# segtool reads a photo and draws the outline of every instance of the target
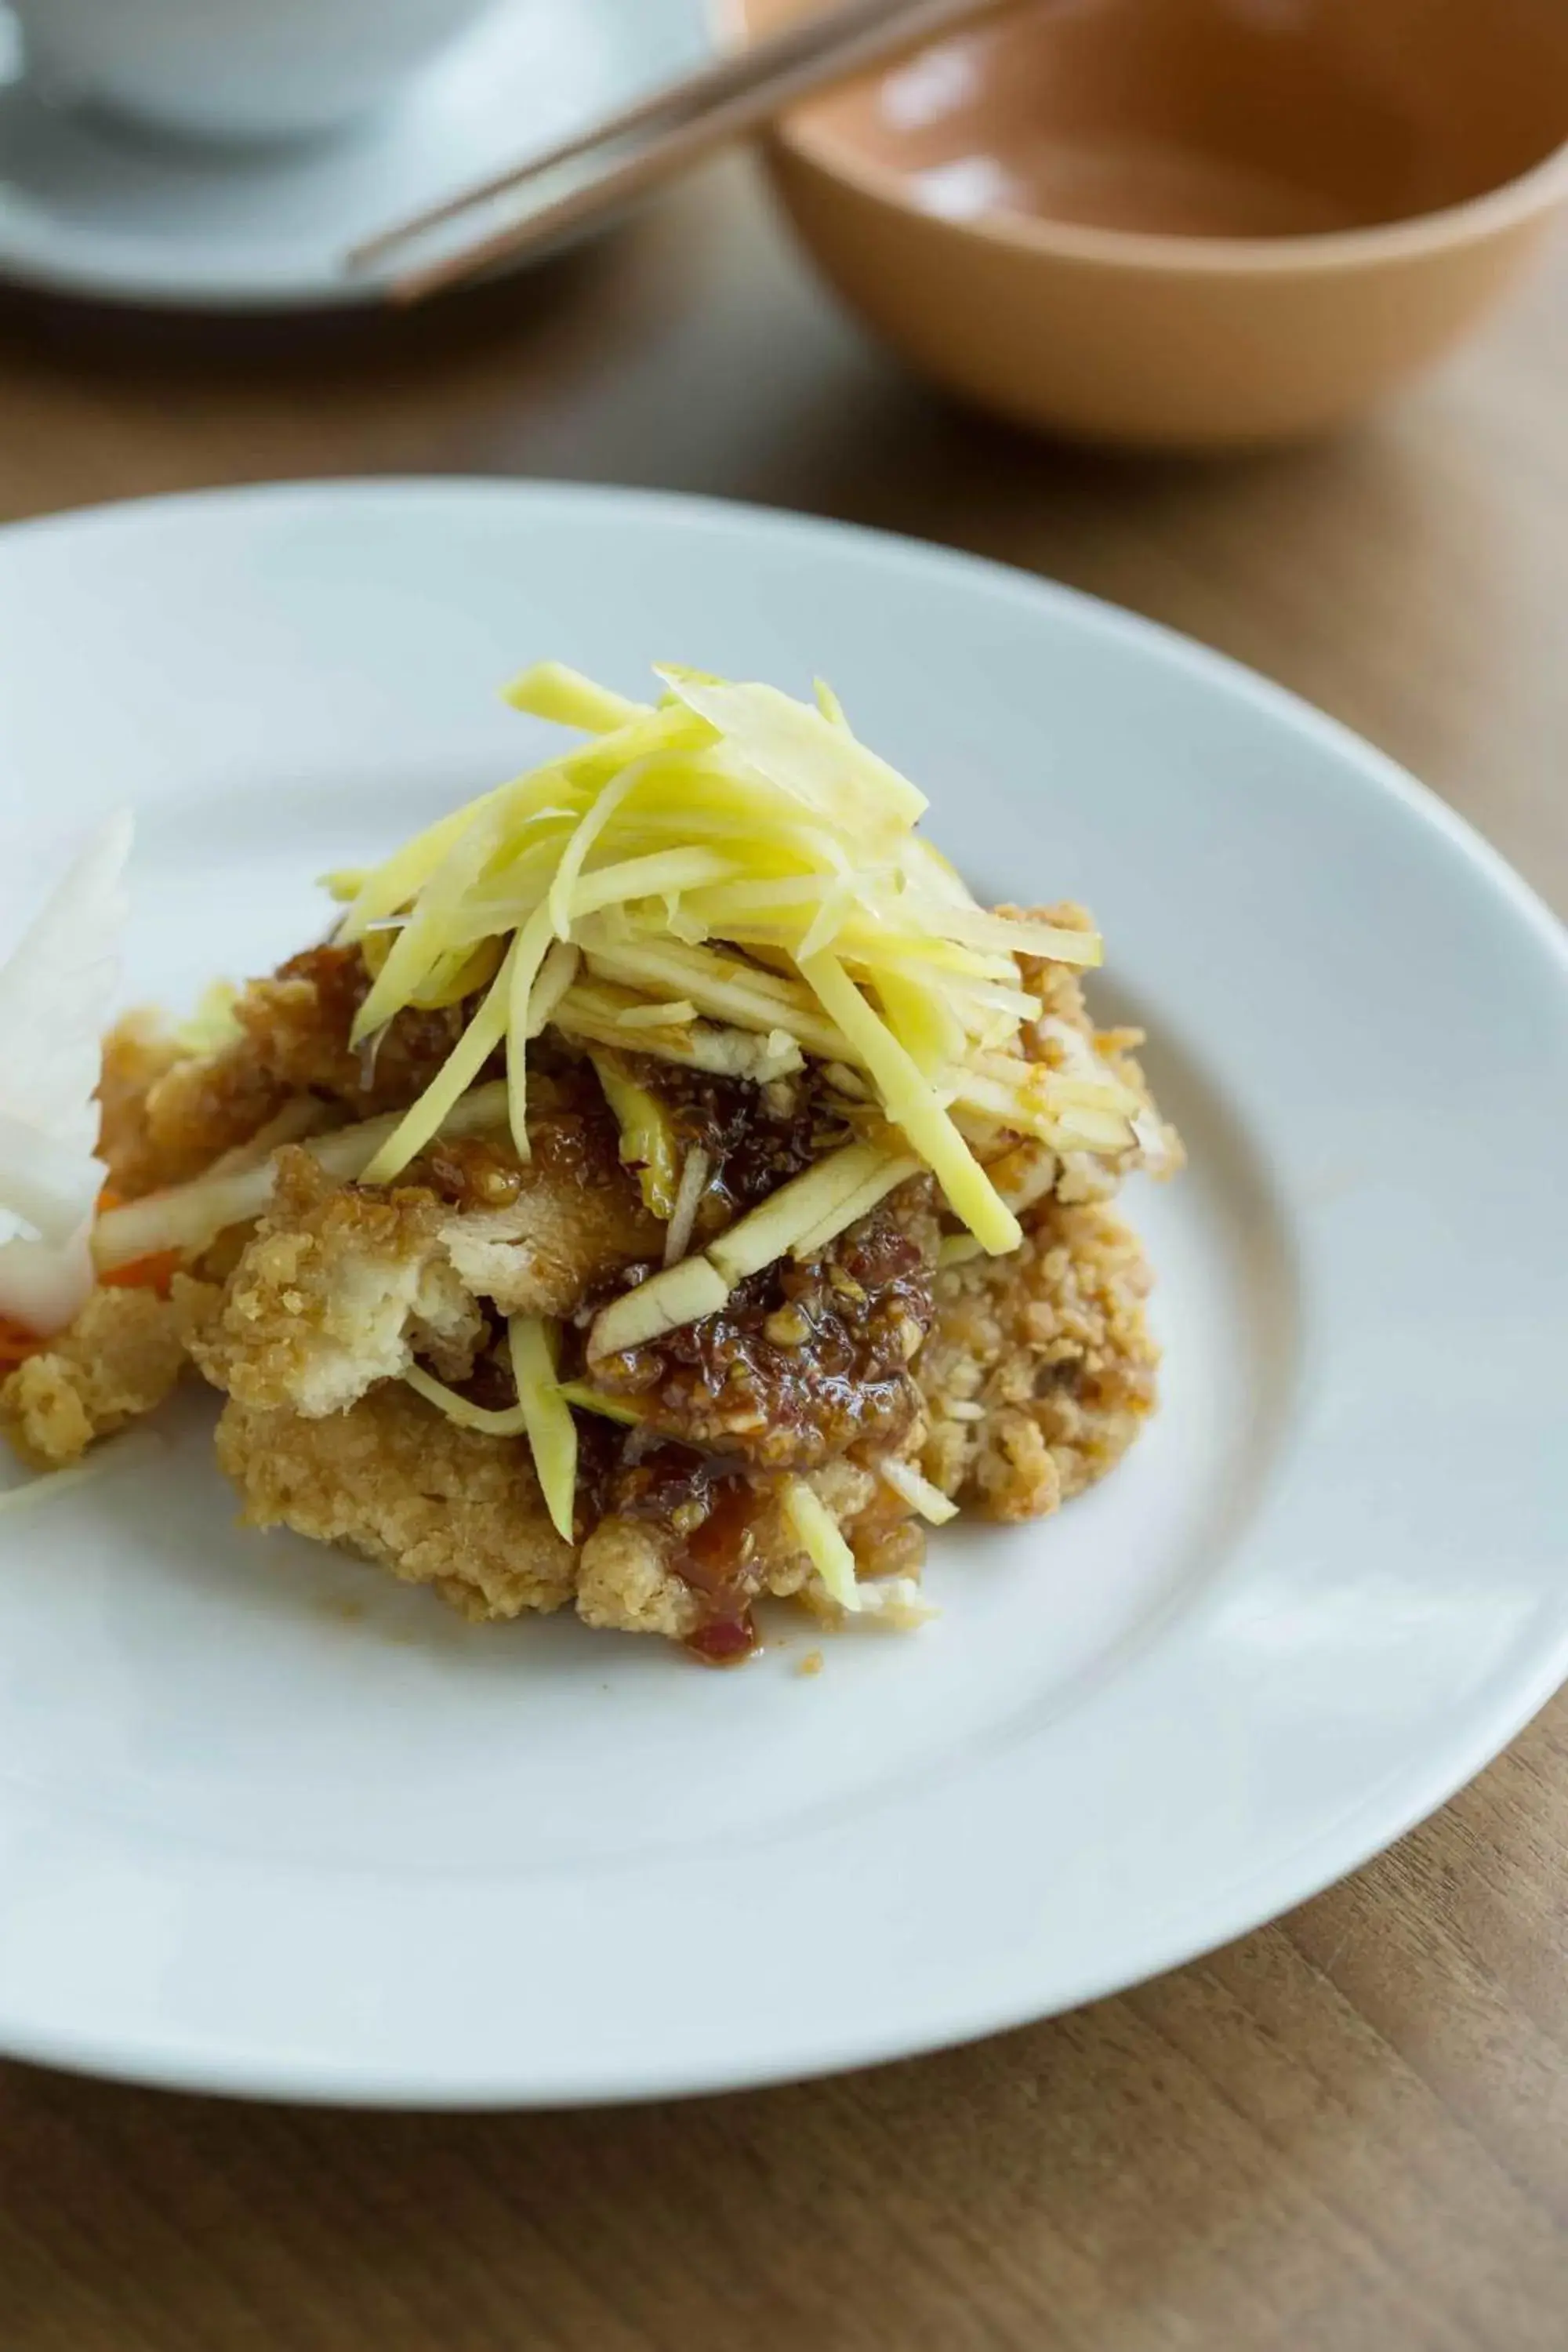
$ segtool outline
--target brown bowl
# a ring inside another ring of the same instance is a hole
[[[956,392],[1024,423],[1103,442],[1199,449],[1258,444],[1329,428],[1373,404],[1459,339],[1491,308],[1568,197],[1568,0],[1032,0],[1030,5],[808,104],[787,117],[767,144],[771,173],[795,226],[834,286],[915,366]],[[745,40],[803,13],[803,0],[716,0],[725,37]]]

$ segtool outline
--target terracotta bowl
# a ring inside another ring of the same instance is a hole
[[[768,143],[770,169],[794,224],[835,287],[917,367],[959,394],[1027,424],[1101,442],[1198,449],[1258,444],[1326,429],[1373,403],[1464,335],[1492,306],[1568,198],[1568,0],[1030,0],[1026,6],[792,113]],[[722,33],[743,40],[802,13],[803,0],[718,0]]]

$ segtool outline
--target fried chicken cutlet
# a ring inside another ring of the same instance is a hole
[[[0,1388],[0,1423],[34,1464],[57,1465],[150,1410],[189,1369],[224,1394],[216,1450],[250,1522],[347,1548],[479,1620],[572,1608],[591,1627],[660,1634],[718,1664],[751,1651],[760,1599],[795,1599],[823,1616],[919,1622],[925,1530],[961,1509],[1005,1522],[1045,1517],[1117,1464],[1156,1402],[1146,1259],[1112,1202],[1128,1172],[1172,1173],[1181,1147],[1155,1112],[1128,1032],[1095,1032],[1079,978],[1100,947],[1080,908],[984,910],[915,845],[879,914],[877,874],[792,909],[789,881],[745,880],[726,898],[731,853],[678,845],[619,813],[643,775],[628,746],[685,740],[668,709],[626,720],[626,764],[543,772],[505,791],[557,824],[576,790],[606,865],[563,861],[512,905],[535,844],[477,803],[391,860],[385,873],[350,878],[343,930],[235,994],[200,1045],[140,1016],[105,1045],[100,1149],[114,1197],[93,1232],[102,1279],[72,1325],[30,1352]],[[703,742],[723,750],[723,728],[692,688]],[[809,720],[835,760],[846,739],[832,713]],[[744,801],[756,780],[742,760],[723,787]]]

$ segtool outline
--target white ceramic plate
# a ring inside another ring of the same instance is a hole
[[[479,1631],[346,1559],[237,1530],[195,1398],[166,1456],[0,1523],[0,2045],[25,2054],[180,2084],[366,2101],[545,2103],[687,2091],[832,2068],[966,2037],[1100,1994],[1245,1930],[1353,1866],[1449,1794],[1521,1726],[1568,1666],[1561,1350],[1567,1323],[1568,987],[1562,938],[1524,888],[1450,815],[1372,751],[1270,687],[1141,622],[998,569],[814,521],[614,491],[433,483],[277,490],[132,506],[0,535],[0,761],[8,882],[35,894],[68,838],[127,795],[138,808],[134,992],[185,1000],[214,972],[261,969],[321,925],[310,881],[527,761],[537,736],[493,690],[529,656],[552,653],[634,690],[656,656],[800,685],[828,673],[865,733],[930,790],[936,828],[984,892],[1085,898],[1104,921],[1111,974],[1100,1001],[1152,1026],[1153,1076],[1192,1148],[1185,1179],[1131,1199],[1159,1263],[1165,1411],[1112,1480],[1045,1527],[950,1531],[932,1546],[940,1624],[919,1636],[833,1639],[820,1676],[798,1674],[810,1634],[729,1675],[559,1620]]]
[[[43,104],[22,76],[14,21],[0,0],[0,278],[97,299],[183,309],[228,310],[333,307],[384,299],[374,278],[344,278],[340,256],[360,237],[563,136],[651,83],[696,61],[709,47],[702,0],[502,0],[386,113],[332,140],[246,152],[155,137]]]

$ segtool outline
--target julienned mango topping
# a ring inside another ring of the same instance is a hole
[[[887,1157],[929,1167],[956,1217],[994,1255],[1017,1246],[1020,1226],[985,1174],[953,1114],[1036,1135],[1054,1148],[1114,1151],[1129,1145],[1131,1100],[1114,1080],[1067,1076],[1016,1053],[1018,1025],[1038,1009],[1020,983],[1019,954],[1089,966],[1101,955],[1093,933],[987,912],[916,829],[927,803],[913,785],[855,739],[830,693],[811,707],[773,688],[662,667],[658,704],[635,705],[553,663],[527,671],[508,695],[520,710],[585,731],[587,740],[440,820],[370,873],[331,878],[345,906],[339,938],[368,950],[377,969],[353,1034],[364,1045],[405,1006],[437,1003],[485,970],[484,994],[449,1060],[363,1170],[365,1181],[391,1181],[426,1144],[503,1046],[513,1143],[527,1157],[527,1045],[547,1026],[588,1045],[611,1045],[760,1083],[795,1072],[808,1055],[855,1074],[887,1127]],[[624,1302],[627,1329],[659,1313],[655,1330],[712,1310],[729,1285],[716,1250],[702,1269],[683,1260]],[[798,1181],[799,1230],[771,1215],[774,1258],[825,1223],[826,1165]],[[645,1134],[631,1152],[649,1172],[649,1205],[663,1206],[670,1178],[657,1139]]]

